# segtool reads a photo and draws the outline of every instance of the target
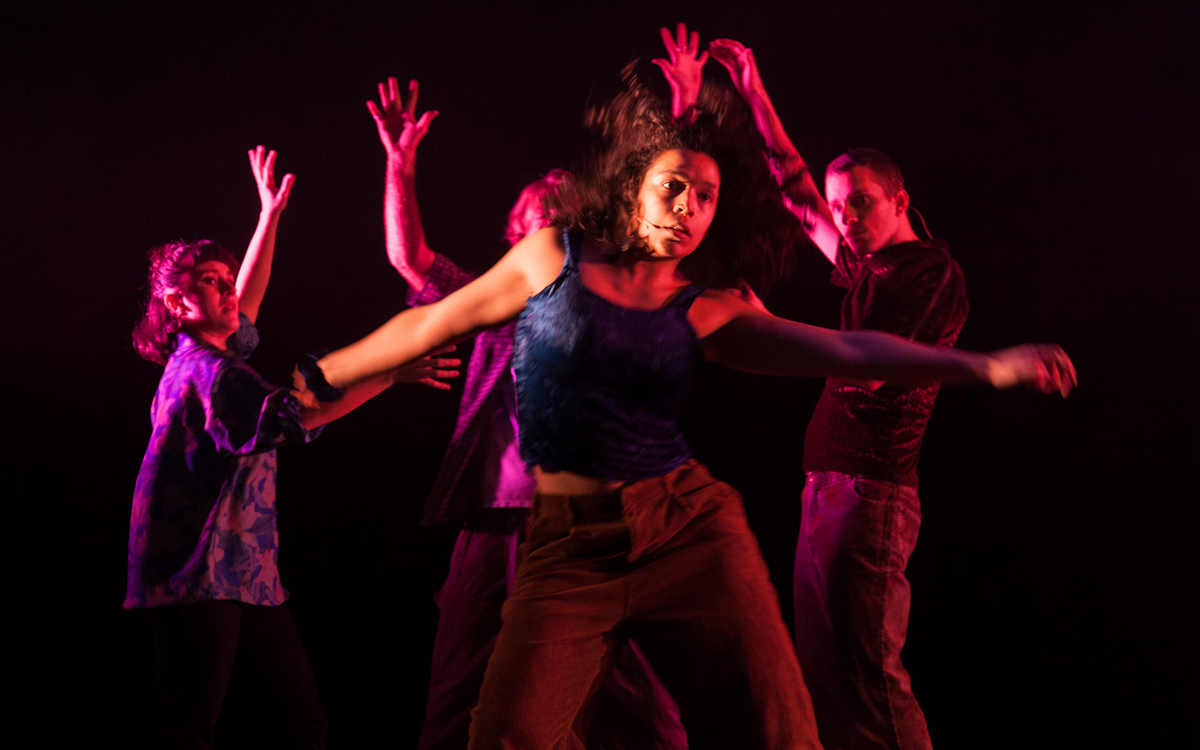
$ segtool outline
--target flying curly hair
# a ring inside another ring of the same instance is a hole
[[[637,76],[633,62],[624,71],[625,88],[610,103],[589,109],[584,122],[600,142],[573,182],[563,192],[563,203],[556,211],[555,225],[584,231],[602,240],[610,256],[648,251],[637,232],[638,196],[647,170],[664,151],[685,148],[706,154],[716,161],[721,177],[717,211],[708,231],[698,249],[680,262],[679,270],[694,283],[717,288],[736,288],[745,283],[761,294],[790,272],[794,263],[794,247],[804,237],[799,222],[783,204],[777,184],[764,157],[766,147],[747,107],[732,88],[706,80],[694,109],[677,120],[671,114],[669,101]]]

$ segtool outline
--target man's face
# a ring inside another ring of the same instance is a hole
[[[847,172],[829,174],[826,179],[826,198],[839,232],[853,251],[860,257],[865,257],[895,242],[897,236],[905,225],[905,212],[908,206],[908,194],[902,190],[890,197],[871,169],[854,165]]]

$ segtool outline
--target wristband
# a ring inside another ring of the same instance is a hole
[[[304,378],[306,387],[314,394],[318,401],[325,403],[335,401],[344,396],[346,389],[333,386],[327,382],[323,372],[316,362],[332,350],[327,347],[321,347],[307,352],[296,365],[300,375]]]

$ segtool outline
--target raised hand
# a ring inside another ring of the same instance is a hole
[[[1066,353],[1058,345],[1023,345],[994,352],[988,355],[991,360],[989,374],[992,385],[1001,389],[1022,385],[1044,394],[1059,392],[1065,399],[1077,383],[1075,368]]]
[[[708,52],[699,53],[699,35],[694,30],[689,36],[685,23],[678,23],[675,38],[668,29],[664,27],[659,29],[670,60],[659,58],[650,60],[662,70],[672,90],[673,96],[673,116],[677,118],[681,116],[697,103],[702,83],[702,69],[709,56]]]
[[[445,368],[457,368],[462,364],[460,359],[450,359],[438,358],[437,355],[453,351],[456,346],[450,345],[433,351],[430,355],[410,362],[397,368],[390,373],[392,382],[403,384],[420,384],[441,390],[448,390],[451,386],[441,380],[457,377],[460,371],[454,369],[441,369]]]
[[[287,173],[277,188],[273,172],[276,156],[275,150],[268,151],[260,144],[254,149],[247,151],[260,198],[263,213],[278,216],[286,207],[291,188],[294,181],[294,174]]]
[[[433,118],[437,116],[437,111],[424,112],[418,119],[416,115],[419,87],[417,80],[409,81],[409,98],[406,106],[403,102],[396,77],[389,77],[386,83],[378,84],[380,102],[378,106],[372,100],[366,103],[378,129],[379,135],[390,159],[397,159],[408,169],[415,168],[416,147],[425,135]]]
[[[737,41],[728,39],[716,39],[709,43],[709,50],[714,58],[727,69],[736,88],[746,101],[751,101],[752,97],[765,93],[753,53],[750,48]]]
[[[239,269],[236,284],[240,312],[246,315],[252,323],[256,322],[258,312],[270,278],[277,228],[280,216],[286,206],[294,180],[294,175],[287,173],[277,187],[274,175],[276,152],[260,145],[248,151],[248,155],[261,203],[261,210],[256,228]]]

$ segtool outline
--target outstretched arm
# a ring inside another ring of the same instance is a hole
[[[689,110],[696,105],[702,84],[702,69],[709,56],[708,52],[699,53],[699,33],[694,31],[689,36],[685,24],[679,23],[676,30],[677,36],[673,38],[668,28],[662,27],[660,31],[669,59],[654,59],[650,61],[661,68],[673,94],[672,115],[677,119],[687,114]]]
[[[785,198],[785,202],[801,221],[809,236],[821,251],[831,262],[835,262],[840,237],[827,204],[819,192],[812,175],[805,162],[788,136],[763,85],[752,51],[737,41],[725,39],[711,41],[709,49],[714,58],[727,68],[734,84],[752,110],[759,130],[774,158],[773,167]]]
[[[387,152],[387,168],[385,180],[384,220],[387,252],[390,261],[416,292],[424,288],[428,271],[434,261],[434,254],[426,245],[416,198],[415,175],[417,145],[426,134],[432,119],[439,113],[431,111],[416,117],[419,83],[414,80],[409,82],[409,99],[407,105],[403,103],[396,77],[389,77],[387,82],[378,85],[380,105],[368,100],[367,106],[376,124],[380,138]]]
[[[431,356],[416,360],[386,373],[372,377],[347,389],[343,397],[335,401],[324,403],[317,400],[307,388],[303,378],[297,369],[293,374],[294,395],[298,397],[303,405],[301,409],[301,422],[305,428],[310,430],[338,419],[393,385],[399,383],[419,383],[441,390],[448,390],[450,386],[443,379],[457,377],[460,372],[456,368],[461,365],[461,360],[440,358]],[[446,353],[453,350],[453,345],[436,351],[434,355]]]
[[[565,254],[559,240],[559,230],[547,228],[530,235],[515,245],[494,267],[474,281],[436,303],[406,310],[363,339],[323,357],[317,363],[326,381],[334,387],[344,387],[388,371],[436,349],[512,319],[524,309],[527,299],[551,283],[561,270]]]
[[[268,152],[260,145],[255,149],[250,150],[248,154],[262,206],[258,223],[240,267],[236,282],[236,291],[239,302],[239,311],[255,322],[270,278],[278,221],[286,205],[295,176],[287,173],[280,184],[276,186],[273,171],[276,155],[274,149]]]
[[[1001,389],[1024,385],[1043,393],[1069,394],[1076,383],[1075,369],[1064,351],[1056,345],[1026,345],[985,354],[925,345],[879,331],[833,331],[782,319],[756,309],[729,292],[707,292],[694,305],[689,316],[702,340],[706,358],[749,373],[786,376],[829,376],[895,382],[940,381],[959,384],[982,382]]]

